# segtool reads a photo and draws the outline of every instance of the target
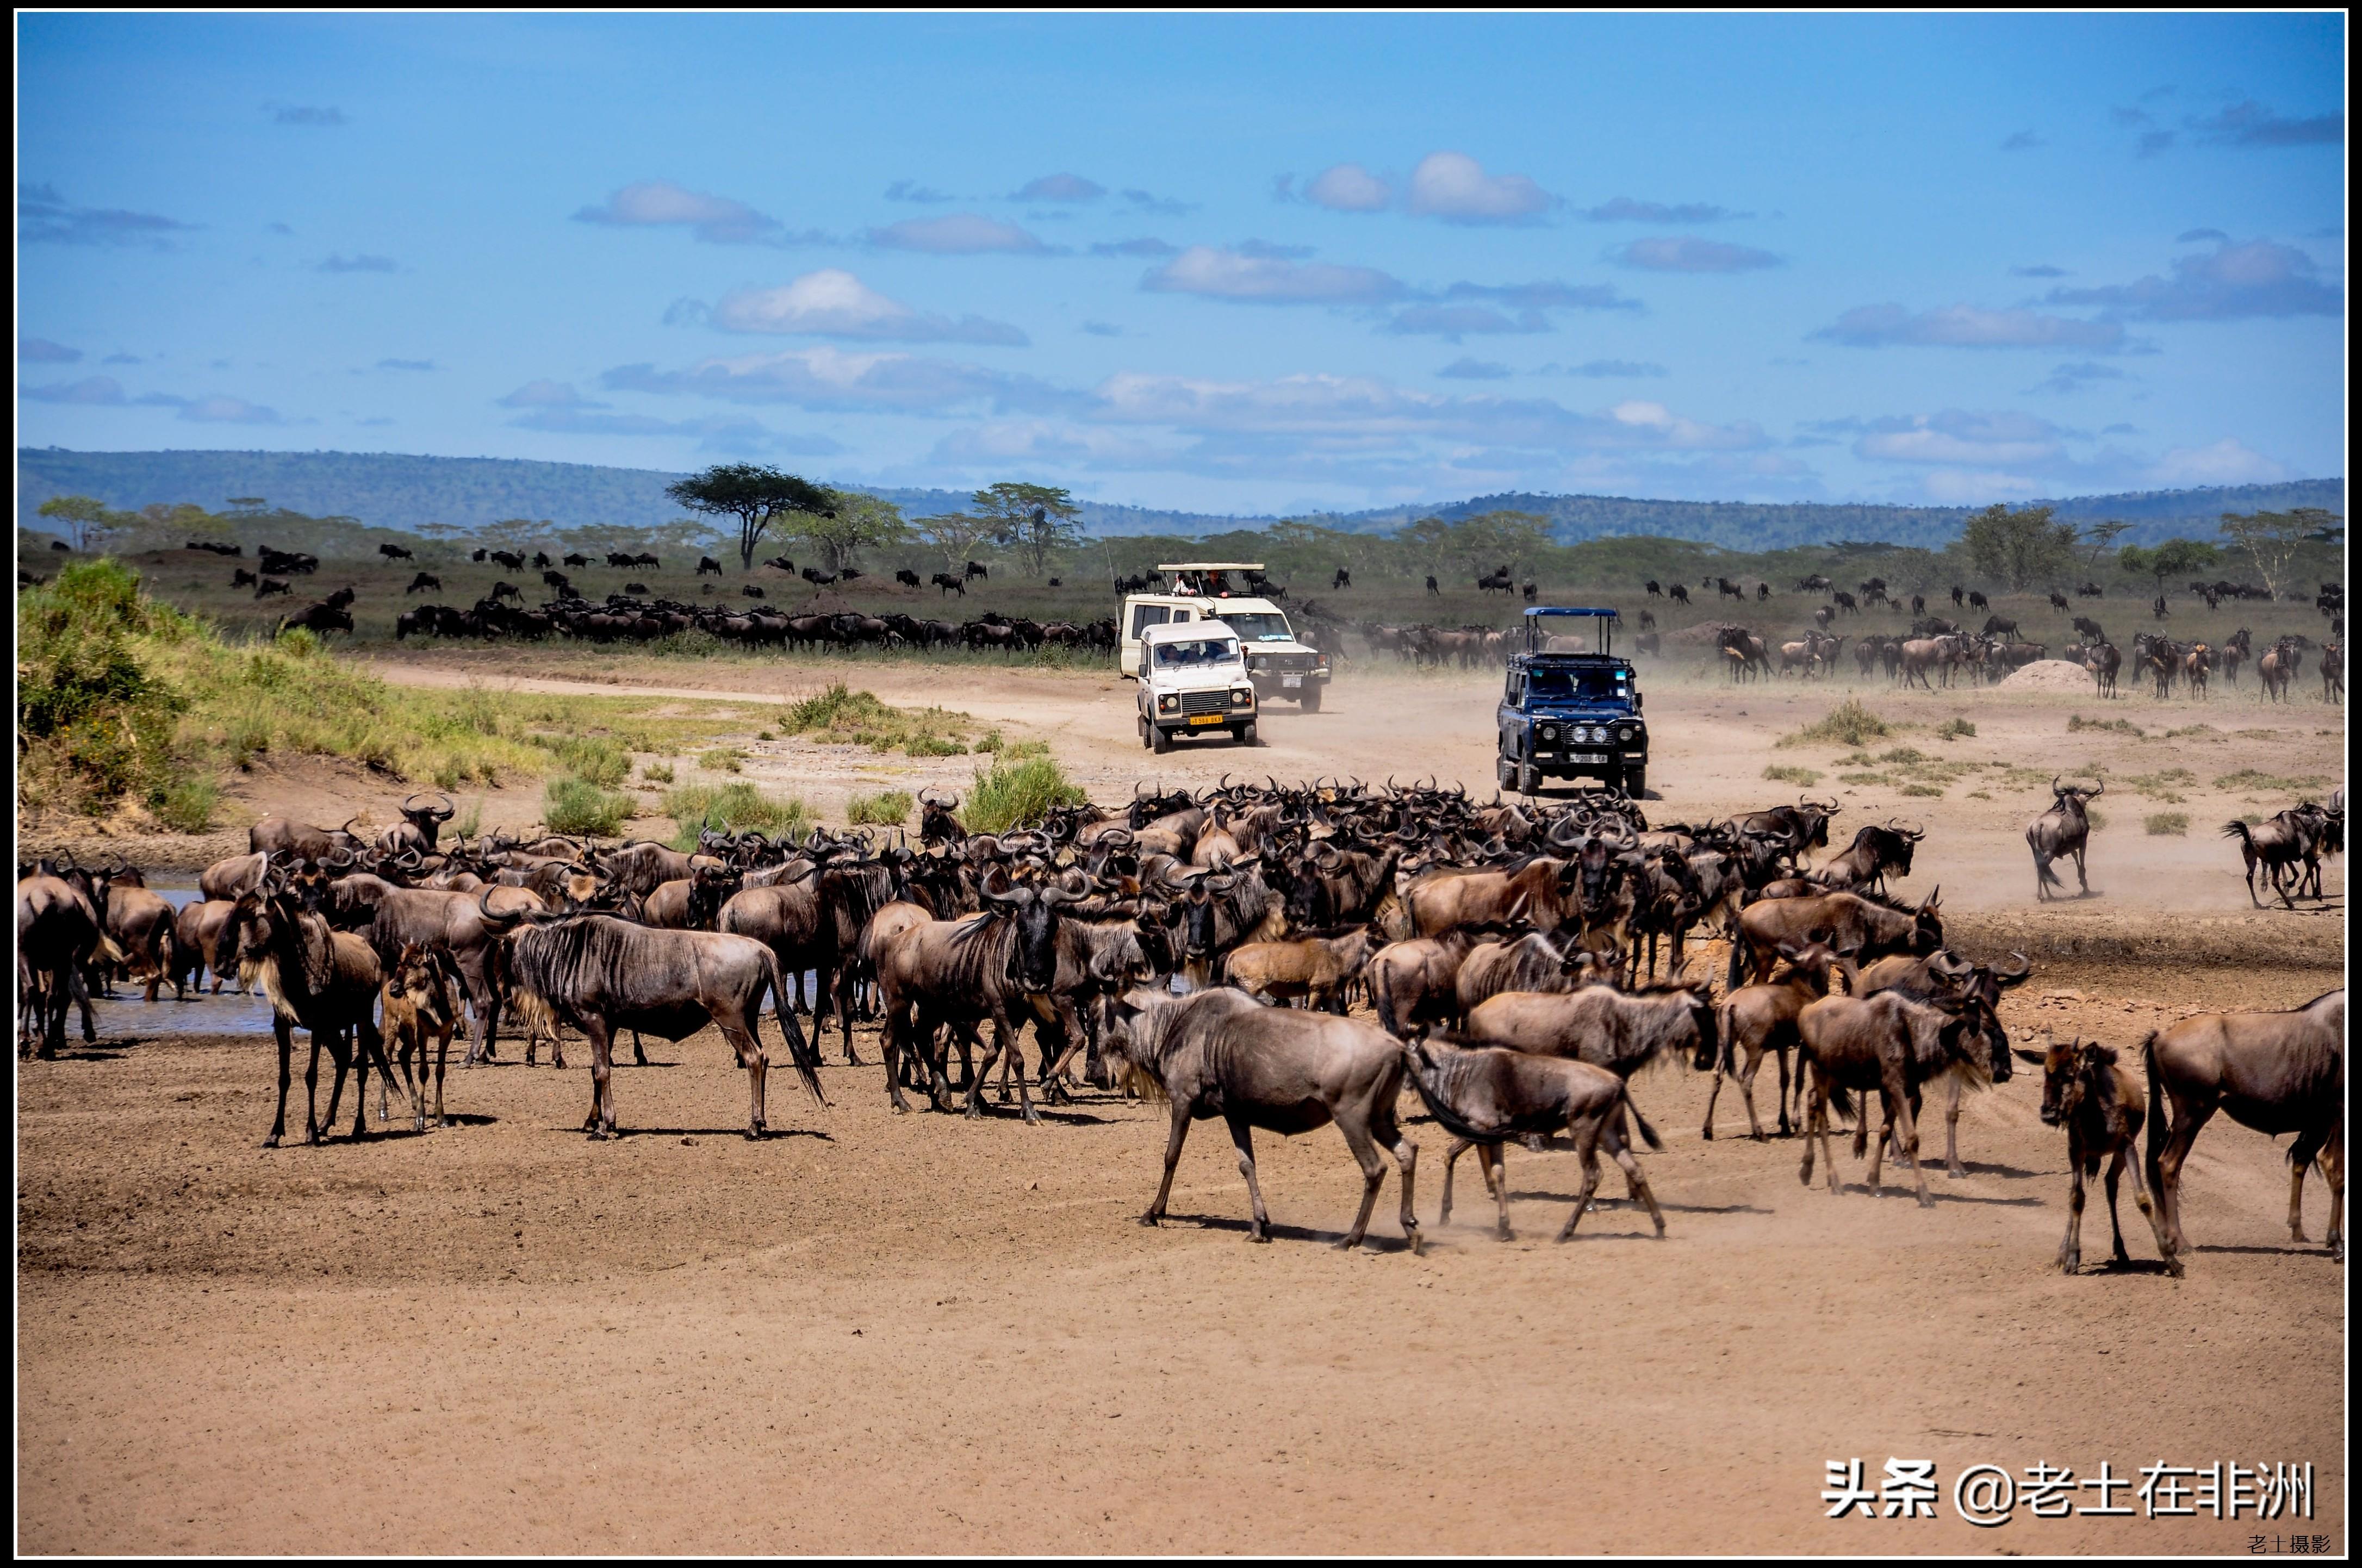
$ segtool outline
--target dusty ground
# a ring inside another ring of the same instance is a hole
[[[1666,1068],[1635,1085],[1668,1148],[1642,1155],[1672,1227],[1662,1242],[1620,1201],[1551,1244],[1581,1177],[1573,1154],[1510,1153],[1517,1242],[1494,1242],[1480,1183],[1463,1167],[1452,1228],[1435,1226],[1443,1137],[1415,1120],[1426,1256],[1402,1249],[1391,1178],[1365,1251],[1334,1253],[1359,1185],[1334,1132],[1260,1143],[1277,1242],[1242,1245],[1245,1196],[1220,1127],[1196,1130],[1164,1229],[1131,1222],[1153,1189],[1163,1110],[1093,1097],[1043,1126],[886,1114],[879,1068],[829,1068],[827,1110],[776,1080],[772,1141],[742,1141],[743,1086],[709,1034],[620,1075],[621,1143],[579,1139],[588,1074],[509,1065],[453,1076],[450,1131],[260,1153],[271,1098],[269,1042],[174,1034],[169,1001],[138,1036],[18,1069],[18,1546],[27,1551],[2078,1551],[2240,1552],[2289,1522],[2029,1518],[1976,1531],[1954,1516],[1949,1481],[1964,1466],[2312,1462],[2316,1531],[2345,1551],[2344,1270],[2322,1254],[2323,1187],[2307,1187],[2310,1246],[2289,1242],[2279,1148],[2219,1121],[2201,1140],[2186,1184],[2191,1271],[2169,1280],[2127,1197],[2132,1268],[2063,1278],[2048,1267],[2065,1219],[2064,1140],[2040,1125],[2028,1077],[1971,1100],[1959,1130],[1968,1178],[1930,1177],[1936,1208],[1868,1196],[1840,1143],[1841,1195],[1798,1186],[1794,1142],[1750,1143],[1732,1092],[1702,1143],[1705,1079]],[[1684,685],[1650,682],[1657,817],[1701,816],[1795,794],[1759,777],[1770,762],[1820,769],[1849,823],[1895,812],[1931,827],[1911,893],[1937,885],[1965,944],[2033,951],[2042,966],[2004,1010],[2014,1030],[2079,1031],[2119,1045],[2197,1006],[2290,1006],[2342,980],[2342,862],[2329,912],[2254,912],[2215,823],[2294,797],[2213,780],[2244,771],[2342,781],[2341,714],[2314,703],[2108,704],[2155,737],[2064,729],[2092,701],[1979,692],[1869,698],[1921,753],[2036,769],[2110,769],[2090,900],[2036,908],[2020,830],[2048,792],[1998,767],[1950,778],[1941,799],[1835,781],[1840,747],[1772,746],[1840,693]],[[1324,714],[1274,713],[1255,752],[1179,753],[1155,772],[1197,782],[1232,772],[1460,777],[1489,795],[1489,679],[1363,675],[1341,683]],[[1130,689],[1094,677],[866,668],[860,679],[890,701],[938,701],[1039,736],[1102,800],[1153,774],[1131,734]],[[1945,1493],[1932,1522],[1824,1520],[1827,1460],[1933,1459]],[[966,766],[759,742],[750,774],[813,797],[896,780],[961,784]],[[824,667],[609,667],[680,694],[785,695],[822,682]],[[2188,837],[2147,837],[2135,778],[2184,767]],[[437,658],[388,673],[464,680],[469,661]],[[2093,1194],[2085,1256],[2105,1257],[2104,1207]],[[1932,725],[1964,714],[1978,736],[1937,744]]]

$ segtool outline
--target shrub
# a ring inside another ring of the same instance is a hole
[[[716,748],[705,752],[699,758],[699,766],[705,770],[732,773],[741,772],[744,752],[732,748]]]
[[[2146,733],[2127,720],[2117,718],[2088,719],[2080,714],[2070,715],[2067,728],[2070,733],[2087,731],[2103,731],[2127,734],[2138,738],[2145,738]]]
[[[2290,793],[2319,789],[2328,781],[2320,776],[2282,777],[2270,775],[2253,769],[2244,769],[2214,778],[2213,787],[2218,790]]]
[[[1857,771],[1838,774],[1838,780],[1842,783],[1860,785],[1882,785],[1889,782],[1885,775],[1872,771]]]
[[[1086,803],[1086,793],[1066,779],[1054,759],[1043,755],[1015,760],[997,757],[988,768],[976,768],[970,793],[961,816],[971,832],[998,834],[1015,828],[1039,825],[1054,805]]]
[[[1853,697],[1829,711],[1823,719],[1776,743],[1782,746],[1816,743],[1860,747],[1871,740],[1887,737],[1893,728]]]
[[[914,803],[912,796],[907,791],[896,790],[851,798],[847,802],[846,819],[849,825],[896,826],[907,822]]]
[[[544,822],[552,832],[563,834],[613,835],[635,812],[637,802],[632,795],[606,790],[587,780],[568,774],[550,778],[545,788]]]
[[[1929,784],[1914,782],[1904,786],[1898,792],[1904,796],[1912,797],[1942,798],[1944,791],[1940,787]]]
[[[1976,737],[1978,732],[1975,723],[1964,718],[1956,717],[1946,721],[1937,726],[1934,733],[1938,740]]]
[[[1925,754],[1908,746],[1891,749],[1879,756],[1878,761],[1893,764],[1916,764],[1928,760]]]
[[[172,831],[193,834],[208,832],[219,797],[218,786],[210,778],[193,775],[180,778],[164,789],[151,809],[157,819]]]
[[[1818,782],[1823,776],[1819,771],[1805,767],[1772,765],[1763,768],[1761,776],[1767,781],[1784,782],[1808,787]]]
[[[2185,812],[2169,812],[2150,814],[2144,819],[2145,833],[2150,836],[2183,836],[2187,834],[2190,820]]]
[[[959,755],[966,749],[961,743],[970,727],[966,715],[938,708],[900,709],[889,706],[867,690],[852,690],[841,680],[819,694],[790,703],[781,713],[778,728],[784,734],[810,734],[825,743],[865,745],[878,752],[900,749],[913,756]]]
[[[647,783],[668,785],[675,782],[675,771],[669,763],[650,761],[643,766],[642,777]]]
[[[800,798],[767,796],[750,782],[738,782],[722,786],[686,785],[666,793],[662,810],[676,822],[675,848],[694,850],[701,831],[708,829],[723,832],[757,830],[774,838],[801,835],[812,823],[811,812]]]
[[[630,756],[609,737],[594,735],[547,735],[535,734],[527,737],[531,744],[547,749],[572,775],[607,789],[623,784],[630,772]]]

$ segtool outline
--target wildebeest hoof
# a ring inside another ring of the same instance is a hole
[[[890,1112],[895,1115],[906,1115],[909,1111],[908,1105],[899,1102],[894,1102],[889,1105]]]
[[[1715,1134],[1711,1123],[1706,1123],[1702,1129],[1701,1136],[1704,1141],[1713,1141]]]
[[[1924,1209],[1932,1209],[1935,1205],[1932,1198],[1923,1196],[1918,1198],[1918,1206]]]
[[[1948,1169],[1947,1174],[1948,1179],[1963,1179],[1967,1175],[1966,1169]]]
[[[1514,1231],[1505,1225],[1496,1227],[1496,1240],[1506,1242],[1514,1240]]]
[[[268,1149],[278,1148],[281,1144],[281,1135],[275,1132],[266,1136],[262,1143],[261,1147]]]
[[[1138,1217],[1137,1223],[1144,1227],[1154,1228],[1159,1227],[1161,1216],[1156,1213],[1147,1212]]]

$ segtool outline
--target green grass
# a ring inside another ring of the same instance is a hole
[[[912,756],[962,756],[968,749],[965,742],[974,724],[967,715],[936,707],[904,709],[888,705],[869,691],[852,690],[839,681],[822,692],[790,704],[781,713],[778,729],[785,734],[807,734],[822,743],[863,745],[877,752],[900,750]]]
[[[2191,820],[2186,813],[2176,812],[2152,813],[2144,818],[2144,830],[2148,836],[2186,836]]]
[[[2254,769],[2245,769],[2215,778],[2213,787],[2219,790],[2279,793],[2293,793],[2320,789],[2328,782],[2323,777],[2312,775],[2286,777],[2267,774]]]
[[[612,788],[622,784],[630,773],[630,757],[612,738],[596,735],[564,735],[530,733],[524,736],[529,743],[548,751],[568,773],[602,787]]]
[[[813,815],[801,798],[769,796],[747,781],[721,785],[686,785],[666,792],[662,809],[677,824],[673,846],[685,851],[696,848],[700,831],[707,828],[723,832],[757,830],[773,838],[802,836],[814,823]]]
[[[914,803],[912,796],[907,791],[893,790],[872,794],[851,797],[846,805],[846,819],[848,825],[896,826],[907,822]]]
[[[1763,769],[1761,778],[1768,781],[1793,783],[1805,788],[1818,783],[1824,775],[1818,770],[1798,766],[1770,765]]]
[[[2070,716],[2067,727],[2069,733],[2090,731],[2099,731],[2126,734],[2138,738],[2146,738],[2146,732],[2128,721],[2118,718],[2089,719],[2080,714]]]
[[[1941,787],[1931,784],[1915,782],[1904,785],[1898,793],[1907,797],[1941,798],[1945,792]]]
[[[1958,738],[1974,738],[1977,734],[1977,728],[1973,723],[1964,718],[1956,717],[1945,721],[1935,729],[1934,734],[1937,740],[1948,740]]]
[[[1858,785],[1883,785],[1889,782],[1887,776],[1882,773],[1871,771],[1852,771],[1838,775],[1838,782]]]
[[[960,815],[971,832],[997,833],[1040,824],[1054,805],[1085,803],[1085,792],[1068,781],[1054,760],[1043,754],[1015,759],[997,756],[989,767],[975,769],[970,793]]]
[[[2116,782],[2138,793],[2169,804],[2182,803],[2186,799],[2183,790],[2196,783],[2196,776],[2187,768],[2169,768],[2155,773],[2121,778]]]
[[[2085,812],[2091,830],[2097,831],[2107,826],[2108,817],[2099,810],[2086,805]]]
[[[1928,756],[1914,748],[1905,746],[1892,749],[1881,755],[1877,760],[1882,763],[1910,765],[1923,763],[1929,760]]]
[[[1819,721],[1775,743],[1782,747],[1809,744],[1824,744],[1859,747],[1871,740],[1884,738],[1893,733],[1893,727],[1852,697],[1831,710]]]
[[[699,767],[706,771],[734,773],[740,773],[746,754],[735,748],[723,747],[711,749],[701,754],[698,759]]]
[[[553,833],[612,837],[636,810],[636,800],[633,795],[607,790],[586,779],[568,775],[551,778],[545,786],[544,822]]]
[[[651,761],[643,766],[642,775],[643,780],[650,784],[669,785],[675,781],[675,770],[669,763]]]

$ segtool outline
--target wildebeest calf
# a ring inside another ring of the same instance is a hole
[[[2131,1073],[2120,1065],[2116,1051],[2078,1038],[2064,1045],[2047,1040],[2045,1052],[2016,1051],[2018,1058],[2044,1069],[2045,1084],[2040,1114],[2045,1124],[2067,1129],[2070,1168],[2070,1216],[2056,1261],[2063,1273],[2077,1273],[2081,1263],[2080,1235],[2088,1178],[2100,1174],[2100,1161],[2108,1159],[2105,1180],[2115,1263],[2130,1263],[2122,1232],[2118,1205],[2119,1179],[2133,1157],[2144,1120],[2140,1088]],[[2169,1247],[2137,1163],[2131,1167],[2136,1205],[2151,1225],[2169,1272],[2178,1276],[2184,1271]]]

